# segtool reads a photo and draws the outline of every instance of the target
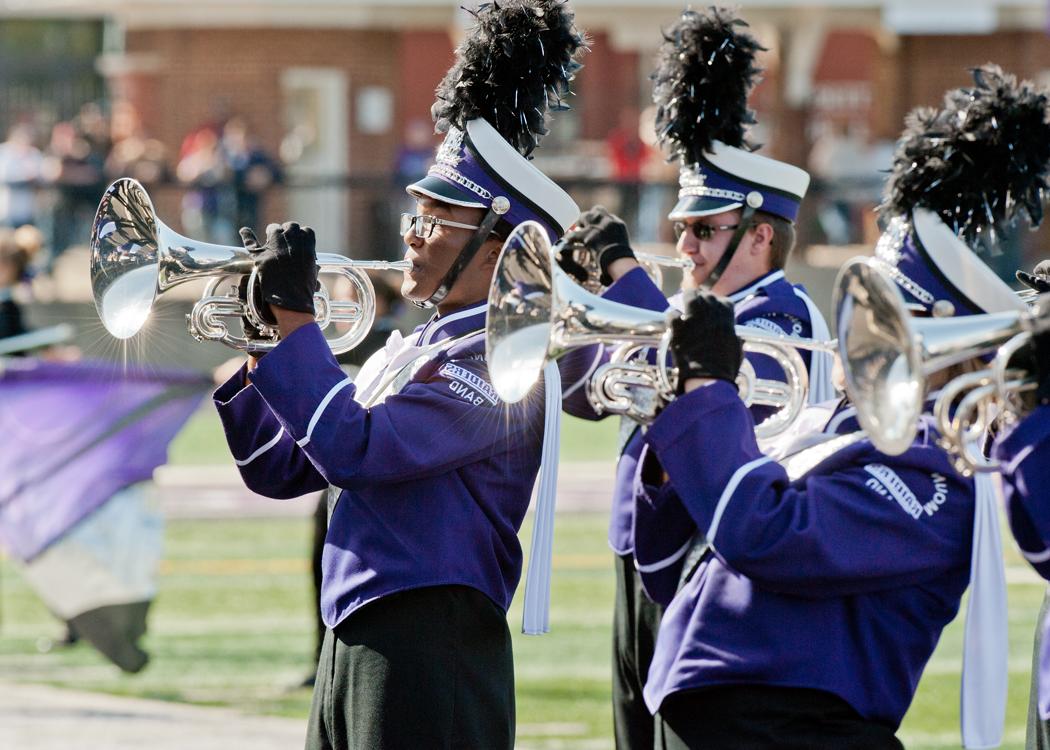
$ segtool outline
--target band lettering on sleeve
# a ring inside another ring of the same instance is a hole
[[[948,483],[944,476],[936,472],[929,475],[934,490],[929,500],[922,504],[914,493],[905,483],[896,472],[883,464],[870,464],[865,466],[865,470],[871,475],[865,482],[865,486],[880,495],[892,499],[907,513],[917,520],[924,514],[932,517],[948,499]]]
[[[492,386],[477,374],[450,362],[442,365],[438,372],[438,374],[449,379],[449,389],[459,397],[477,406],[487,402],[491,405],[499,404],[499,398]]]

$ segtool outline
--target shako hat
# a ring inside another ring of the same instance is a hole
[[[919,108],[910,113],[896,148],[893,167],[880,210],[890,221],[876,248],[876,263],[896,281],[910,307],[941,316],[1001,312],[1026,309],[1022,301],[986,264],[978,253],[996,253],[1000,231],[1025,214],[1033,228],[1040,224],[1047,172],[1050,167],[1050,130],[1047,93],[1002,71],[998,66],[989,64],[973,70],[974,86],[947,92],[943,108]]]
[[[432,114],[437,132],[447,134],[427,175],[406,188],[412,197],[429,197],[449,204],[486,209],[486,218],[467,249],[470,257],[500,219],[513,226],[527,220],[539,221],[554,242],[578,218],[579,210],[572,198],[528,160],[547,130],[547,112],[568,109],[561,98],[569,93],[569,85],[580,65],[574,58],[587,46],[584,37],[575,29],[573,13],[562,0],[510,0],[482,4],[472,13],[477,23],[456,51],[456,61],[437,88]],[[437,304],[451,286],[455,278],[443,282],[431,303]],[[451,271],[464,267],[469,259],[461,256]]]
[[[747,99],[762,70],[755,65],[755,54],[764,49],[746,30],[748,24],[728,10],[711,6],[705,13],[687,8],[665,34],[654,75],[654,102],[657,106],[656,128],[659,141],[681,162],[679,200],[668,217],[673,220],[717,214],[749,205],[793,222],[809,184],[809,173],[792,165],[753,153],[754,145],[747,140],[747,129],[755,120]]]

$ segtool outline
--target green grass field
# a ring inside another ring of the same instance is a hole
[[[180,432],[170,446],[169,462],[173,464],[192,465],[229,464],[231,457],[223,435],[221,425],[214,407],[208,402],[199,409]],[[571,461],[614,460],[618,454],[618,418],[612,418],[597,422],[588,422],[563,414],[561,445],[561,461]]]
[[[307,519],[177,521],[169,523],[160,586],[145,642],[153,661],[140,675],[123,675],[87,646],[38,654],[37,640],[60,630],[8,561],[0,562],[0,673],[4,678],[159,699],[235,707],[247,712],[306,717],[310,692],[295,687],[312,666],[311,586],[308,572],[309,524]],[[540,637],[515,636],[519,748],[588,750],[612,747],[609,701],[612,578],[611,555],[605,544],[605,516],[597,514],[560,515],[556,533],[552,634]],[[911,750],[958,748],[958,690],[962,631],[959,621],[947,628],[900,733]],[[1011,647],[1010,700],[1006,748],[1023,748],[1032,632],[1044,587],[1012,556],[1010,598]],[[520,600],[509,615],[513,632],[520,629]]]

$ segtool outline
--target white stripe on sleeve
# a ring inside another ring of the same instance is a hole
[[[1045,549],[1039,552],[1030,552],[1022,549],[1021,553],[1025,559],[1032,563],[1037,564],[1045,562],[1050,559],[1050,549]]]
[[[710,525],[707,532],[706,537],[714,545],[715,539],[722,515],[729,501],[744,477],[752,471],[767,463],[772,462],[772,458],[768,456],[762,456],[738,468],[725,487],[717,505]]]
[[[642,573],[650,573],[658,571],[668,567],[672,565],[685,556],[694,543],[694,538],[689,538],[684,545],[668,557],[654,563],[648,564],[642,564],[635,560],[635,566],[638,571]]]
[[[274,437],[264,445],[260,447],[247,458],[239,460],[235,459],[236,466],[244,466],[250,463],[265,453],[272,448],[279,442],[285,431],[283,425]]]
[[[322,414],[336,394],[353,382],[351,378],[347,377],[332,387],[319,404],[312,416],[307,427],[306,434],[302,440],[296,442],[302,447],[309,443],[312,433]]]

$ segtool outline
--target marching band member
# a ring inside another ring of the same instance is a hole
[[[679,200],[668,217],[674,224],[678,253],[694,263],[685,285],[708,287],[733,301],[738,324],[799,337],[830,338],[825,321],[804,290],[786,280],[783,268],[795,243],[794,223],[810,177],[797,167],[752,153],[746,138],[746,126],[754,121],[746,101],[758,71],[753,62],[759,43],[738,28],[747,25],[725,10],[712,8],[704,12],[686,10],[668,32],[660,54],[654,96],[659,109],[656,132],[681,163]],[[661,612],[642,592],[636,567],[633,536],[634,472],[644,442],[640,425],[624,417],[625,440],[618,461],[608,541],[617,557],[613,639],[613,699],[615,736],[617,748],[652,748],[653,718],[642,696]],[[587,273],[572,256],[573,244],[582,243],[597,256],[609,300],[655,310],[681,306],[680,294],[667,300],[635,258],[625,224],[600,206],[584,213],[574,229],[563,238],[559,263],[582,281]],[[587,401],[583,385],[605,355],[603,347],[591,347],[568,356],[562,371],[583,372],[565,391],[564,409],[583,418],[600,419]],[[833,396],[828,354],[813,354],[811,401],[823,401]],[[768,356],[750,355],[758,377],[783,380],[783,371]],[[772,412],[770,407],[754,406],[757,422]],[[811,352],[801,355],[809,366]]]
[[[1045,488],[1050,486],[1050,333],[1044,332],[1033,337],[1032,356],[1037,384],[1034,409],[1018,423],[999,436],[993,448],[993,455],[1001,464],[1008,521],[1022,555],[1042,577],[1050,581],[1050,505]],[[1027,723],[1027,747],[1042,750],[1050,747],[1050,637],[1047,632],[1050,627],[1050,589],[1039,614],[1033,654],[1032,676]],[[1044,261],[1030,274],[1018,271],[1018,278],[1035,290],[1044,294],[1050,291],[1050,264]]]
[[[1050,581],[1050,506],[1046,489],[1050,484],[1050,334],[1045,333],[1036,337],[1035,345],[1039,383],[1036,408],[994,445],[994,455],[1002,463],[1007,515],[1013,534],[1024,557],[1042,577]],[[1027,731],[1027,747],[1040,749],[1050,747],[1050,637],[1046,631],[1050,626],[1050,596],[1046,596],[1040,613],[1033,657],[1032,678]]]
[[[313,232],[296,224],[271,226],[262,245],[244,230],[245,246],[255,254],[263,299],[280,328],[281,344],[243,371],[214,394],[231,449],[247,486],[264,495],[289,498],[332,485],[341,489],[333,509],[323,555],[322,613],[328,629],[321,654],[307,739],[307,748],[512,747],[514,742],[514,679],[506,611],[521,575],[522,555],[517,536],[541,461],[556,437],[544,414],[558,414],[560,387],[555,374],[519,405],[504,406],[489,383],[485,358],[485,298],[503,237],[513,225],[532,218],[556,239],[579,215],[573,200],[526,159],[544,133],[547,102],[559,101],[579,65],[572,59],[585,44],[562,0],[525,0],[519,3],[481,6],[475,29],[457,51],[457,59],[438,89],[433,112],[438,131],[447,133],[430,173],[406,189],[417,201],[417,214],[402,217],[402,230],[412,268],[406,272],[401,294],[418,304],[437,307],[435,316],[406,339],[395,333],[352,381],[341,372],[312,316],[317,276]]]
[[[930,423],[925,421],[913,446],[902,457],[886,457],[859,435],[854,415],[828,407],[817,430],[826,441],[808,450],[816,467],[789,469],[761,452],[753,436],[753,420],[732,386],[741,356],[728,303],[706,294],[691,303],[684,318],[676,322],[672,346],[684,394],[666,408],[646,434],[637,487],[636,551],[647,591],[667,604],[645,690],[646,701],[657,716],[658,748],[901,748],[894,734],[942,627],[954,618],[969,576],[974,486],[954,472],[945,453],[933,444]],[[701,531],[711,546],[698,561],[684,564],[680,553],[695,529]],[[668,528],[676,528],[678,539],[669,539]]]
[[[966,585],[970,585],[961,699],[964,746],[993,748],[1001,741],[1006,687],[1006,603],[992,481],[962,478],[937,444],[933,421],[925,414],[911,446],[899,456],[884,455],[862,434],[849,404],[813,407],[802,415],[793,446],[781,446],[779,462],[759,450],[752,433],[753,420],[731,385],[741,358],[728,304],[702,295],[674,325],[672,346],[683,394],[663,411],[646,434],[636,487],[635,552],[647,592],[667,604],[645,690],[665,748],[900,748],[894,735],[944,626],[955,617]],[[1013,79],[992,66],[975,71],[975,88],[949,92],[944,109],[913,112],[898,148],[884,208],[894,215],[876,250],[876,262],[896,281],[908,303],[924,314],[960,315],[1017,310],[1019,300],[959,237],[974,242],[1023,211],[1038,219],[1038,203],[1029,202],[1046,166],[1016,148],[1019,122],[1045,121],[1045,103],[1031,102]],[[710,545],[698,559],[683,560],[691,524]],[[947,371],[936,376],[944,383],[955,373]]]

